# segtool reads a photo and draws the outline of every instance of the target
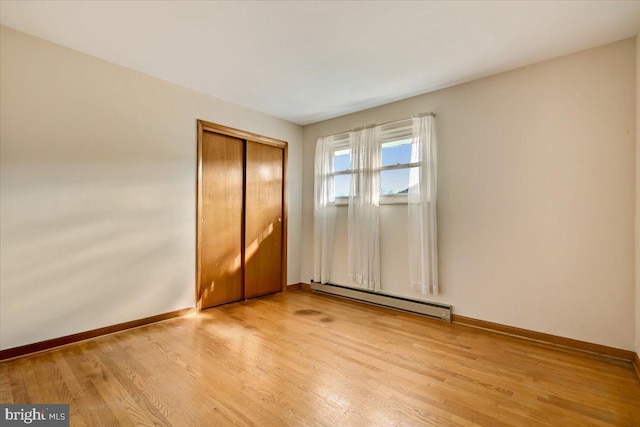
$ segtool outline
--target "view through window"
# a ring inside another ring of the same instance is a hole
[[[418,166],[411,164],[411,137],[403,137],[388,141],[382,141],[381,146],[380,191],[380,196],[389,196],[406,195],[408,192],[410,170]],[[350,150],[345,142],[336,146],[334,153],[334,193],[336,198],[349,198],[349,194],[351,179],[351,159]]]

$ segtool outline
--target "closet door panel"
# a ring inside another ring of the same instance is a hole
[[[279,291],[282,289],[282,275],[283,191],[283,172],[284,150],[280,147],[248,141],[247,146],[246,162],[245,237],[245,299]]]
[[[240,139],[205,131],[202,140],[202,182],[201,254],[200,297],[204,308],[243,299],[242,247],[243,243],[243,185],[244,141]]]

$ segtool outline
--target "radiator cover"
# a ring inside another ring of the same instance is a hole
[[[411,312],[451,323],[452,306],[444,304],[431,302],[413,300],[406,298],[388,295],[365,290],[352,288],[333,284],[322,284],[315,282],[311,282],[311,289],[314,291],[329,294],[380,306]]]

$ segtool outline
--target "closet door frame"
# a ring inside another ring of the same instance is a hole
[[[223,135],[234,137],[245,141],[245,154],[247,141],[275,146],[283,149],[283,178],[282,201],[282,215],[283,219],[282,234],[282,257],[281,261],[282,281],[281,291],[286,291],[287,287],[287,237],[288,223],[287,200],[287,170],[288,144],[287,142],[264,136],[201,120],[197,120],[197,166],[196,189],[196,303],[197,312],[201,310],[202,301],[200,284],[201,280],[201,262],[202,230],[201,223],[203,219],[202,186],[202,179],[203,167],[202,152],[203,136],[204,132],[211,132]],[[244,253],[242,253],[242,266],[244,269]],[[244,247],[245,242],[242,242],[242,247]]]

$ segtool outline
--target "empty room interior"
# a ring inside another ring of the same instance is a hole
[[[255,2],[233,1],[0,1],[0,6],[0,417],[2,425],[39,425],[38,415],[59,407],[63,425],[259,426],[640,426],[640,1],[397,1]]]

